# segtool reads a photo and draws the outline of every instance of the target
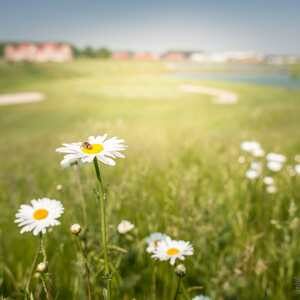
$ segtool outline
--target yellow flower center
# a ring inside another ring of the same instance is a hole
[[[34,219],[39,220],[41,220],[47,218],[48,214],[48,211],[46,209],[40,208],[42,209],[37,209],[34,213],[33,215]]]
[[[86,154],[96,154],[102,152],[104,148],[102,144],[91,144],[87,142],[84,142],[81,147],[82,152]]]
[[[180,251],[179,249],[175,248],[170,248],[167,250],[167,254],[171,256],[177,255]]]

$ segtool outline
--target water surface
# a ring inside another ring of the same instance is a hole
[[[284,72],[280,73],[258,72],[259,73],[249,72],[250,73],[244,72],[176,72],[175,75],[178,78],[189,80],[202,80],[230,82],[239,82],[243,83],[264,85],[273,86],[278,86],[287,88],[292,89],[300,89],[300,78],[291,77],[290,74]]]

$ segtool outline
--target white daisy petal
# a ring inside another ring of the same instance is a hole
[[[160,242],[165,240],[165,239],[170,237],[165,234],[163,234],[159,232],[155,232],[151,234],[150,235],[150,236],[146,238],[147,247],[146,251],[149,253],[154,253],[154,251],[157,247]]]
[[[207,296],[202,295],[198,295],[193,298],[191,299],[194,300],[211,300],[211,298]]]
[[[110,158],[106,157],[102,155],[98,155],[100,156],[97,156],[98,160],[102,162],[107,165],[112,166],[114,166],[116,164],[114,160]]]

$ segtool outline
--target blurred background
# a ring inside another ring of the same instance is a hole
[[[103,167],[105,181],[109,186],[109,226],[110,242],[126,249],[126,253],[111,253],[118,278],[114,284],[115,299],[171,299],[177,284],[171,266],[159,263],[156,277],[155,296],[149,296],[153,286],[153,260],[145,251],[145,237],[156,231],[164,232],[176,239],[191,241],[196,253],[186,261],[187,274],[184,280],[185,292],[181,299],[190,299],[200,294],[216,299],[298,299],[297,277],[300,281],[299,236],[300,223],[299,202],[300,143],[299,139],[300,89],[300,2],[296,0],[211,1],[201,0],[104,1],[100,0],[78,1],[0,0],[0,265],[0,296],[4,299],[23,299],[22,292],[35,251],[36,239],[29,234],[20,235],[14,220],[19,204],[44,196],[61,200],[66,208],[62,224],[47,236],[52,285],[57,299],[85,299],[82,263],[68,229],[71,223],[83,223],[83,217],[79,208],[80,198],[86,200],[89,217],[85,226],[89,228],[90,244],[98,246],[99,220],[93,192],[95,184],[91,166],[86,165],[77,170],[61,168],[59,163],[62,157],[54,151],[61,143],[83,141],[89,136],[106,133],[124,138],[129,147],[124,160],[120,160],[115,168]],[[90,251],[94,299],[101,299],[101,262],[96,260],[97,252]],[[278,171],[268,169],[265,153],[282,153],[285,157],[285,165]],[[264,154],[256,157],[240,148],[242,141],[258,141]],[[130,220],[136,227],[129,235],[121,236],[115,229],[122,219]],[[264,177],[271,177],[276,181],[273,189],[265,188]],[[36,300],[44,298],[37,280],[34,284]],[[255,169],[253,163],[261,166]]]

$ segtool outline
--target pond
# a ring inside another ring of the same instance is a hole
[[[230,72],[176,72],[174,76],[181,79],[192,80],[201,80],[233,82],[239,82],[243,83],[264,85],[285,87],[291,89],[300,89],[300,78],[291,77],[289,73],[285,72],[278,73],[266,72]]]

